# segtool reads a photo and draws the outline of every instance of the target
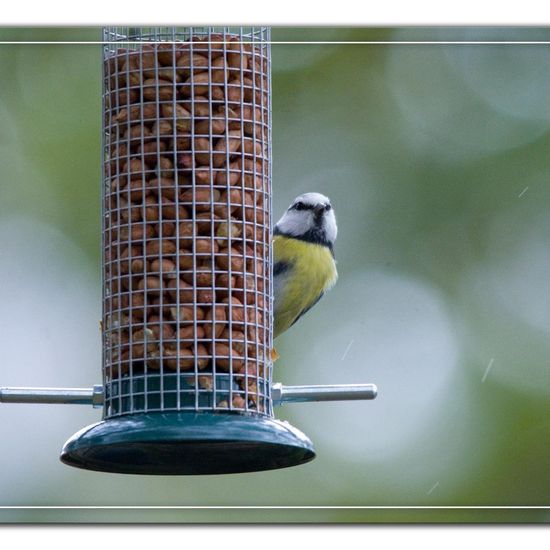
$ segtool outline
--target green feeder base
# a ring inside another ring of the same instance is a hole
[[[136,413],[110,418],[87,427],[74,434],[64,445],[60,458],[65,464],[86,469],[117,473],[160,475],[191,475],[237,473],[276,469],[302,464],[313,459],[316,455],[311,441],[302,433],[288,423],[273,419],[235,413],[177,412]]]

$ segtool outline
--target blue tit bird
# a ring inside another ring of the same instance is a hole
[[[323,295],[335,284],[338,276],[334,254],[334,245],[337,234],[336,218],[329,199],[320,193],[309,192],[301,195],[296,198],[274,228],[273,246],[274,262],[273,268],[274,282],[274,337],[277,337],[293,325],[320,300]],[[274,358],[279,356],[274,349]]]

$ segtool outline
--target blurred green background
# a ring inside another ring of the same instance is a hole
[[[260,522],[550,521],[550,510],[411,510],[335,509],[339,506],[550,506],[550,45],[273,44],[273,115],[274,217],[278,218],[296,194],[315,190],[331,196],[340,227],[336,250],[340,279],[334,290],[305,318],[279,340],[275,379],[290,384],[374,382],[380,395],[372,402],[285,405],[277,414],[305,432],[315,443],[318,457],[308,465],[271,472],[211,477],[163,477],[104,474],[69,468],[57,460],[62,444],[77,430],[100,419],[100,411],[88,407],[0,405],[0,520],[5,521],[211,521]],[[100,201],[101,47],[97,45],[0,45],[0,264],[0,386],[89,386],[100,381]],[[407,41],[550,40],[550,29],[523,28],[273,28],[273,41]],[[28,29],[0,28],[0,41],[101,41],[100,28]],[[244,505],[322,507],[315,509],[198,510],[20,509],[9,506],[76,506]]]

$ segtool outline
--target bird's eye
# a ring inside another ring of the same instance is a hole
[[[326,204],[324,208],[325,211],[330,211],[332,207],[331,206],[330,204]]]
[[[298,202],[294,205],[294,209],[299,210],[303,210],[305,207],[304,203],[300,202]]]

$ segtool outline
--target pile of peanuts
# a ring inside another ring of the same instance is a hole
[[[142,45],[138,50],[119,48],[106,57],[104,91],[105,120],[104,269],[105,288],[103,328],[105,348],[105,372],[107,381],[148,373],[189,373],[189,384],[206,392],[214,387],[216,373],[231,373],[240,391],[232,393],[232,402],[223,399],[214,406],[263,411],[264,399],[257,382],[266,376],[270,341],[269,312],[269,249],[268,98],[267,59],[260,49],[233,35],[211,35],[173,44]]]

